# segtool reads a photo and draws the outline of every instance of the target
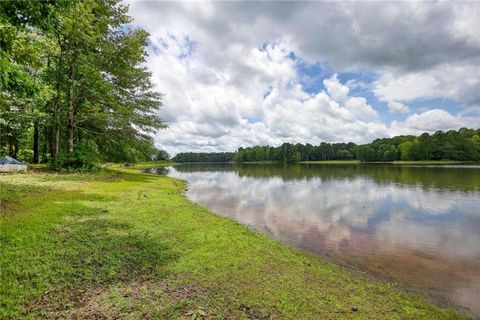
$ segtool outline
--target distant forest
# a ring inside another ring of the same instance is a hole
[[[245,148],[239,148],[236,152],[188,153],[179,153],[172,160],[176,162],[246,162],[267,161],[289,163],[304,161],[341,160],[382,161],[411,160],[445,160],[468,161],[480,161],[480,129],[461,128],[457,131],[453,130],[447,131],[437,131],[432,135],[425,133],[419,136],[398,136],[391,138],[377,139],[368,144],[360,145],[353,143],[329,143],[323,142],[319,145],[285,143],[278,147],[266,146],[257,146]]]

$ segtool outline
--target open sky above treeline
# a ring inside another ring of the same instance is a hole
[[[238,148],[259,145],[277,146],[285,142],[297,143],[344,142],[367,143],[377,138],[470,127],[477,128],[480,122],[480,2],[250,2],[177,2],[131,1],[129,13],[134,19],[131,25],[142,27],[150,33],[148,66],[159,91],[165,94],[160,115],[170,126],[155,137],[157,145],[173,154],[184,151],[230,151]]]

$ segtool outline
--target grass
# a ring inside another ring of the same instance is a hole
[[[308,164],[362,164],[360,163],[380,164],[384,163],[389,164],[426,164],[424,165],[433,164],[451,164],[472,163],[468,161],[464,161],[442,160],[428,160],[412,161],[414,160],[408,161],[390,161],[362,162],[359,160],[327,160],[323,161],[303,161],[299,163]]]
[[[318,160],[319,161],[303,161],[299,163],[310,164],[359,164],[362,162],[359,160],[326,160],[322,161]]]
[[[167,177],[142,174],[132,168],[116,168],[92,174],[71,174],[31,173],[0,176],[1,214],[0,252],[1,288],[0,319],[68,318],[87,319],[93,318],[158,319],[349,319],[455,319],[464,317],[454,311],[437,307],[416,296],[399,291],[394,285],[375,281],[299,251],[288,248],[229,219],[217,216],[205,209],[188,201],[183,194],[185,182]]]
[[[450,164],[469,163],[473,163],[470,161],[464,161],[446,160],[423,160],[419,161],[394,161],[391,163],[396,164]]]
[[[127,168],[135,168],[144,169],[151,168],[155,168],[163,166],[171,165],[175,165],[175,163],[170,161],[151,161],[147,162],[142,162],[138,163],[133,166],[123,165],[120,167]],[[119,166],[116,164],[111,164],[107,166],[118,168]]]

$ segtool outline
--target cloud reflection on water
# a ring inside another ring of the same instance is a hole
[[[442,188],[430,187],[426,188],[424,184],[409,180],[408,184],[387,180],[380,183],[374,176],[360,172],[352,175],[314,173],[304,177],[286,179],[273,175],[258,176],[242,174],[234,169],[217,171],[201,170],[182,170],[181,166],[171,170],[170,175],[187,180],[189,184],[188,197],[193,201],[206,206],[218,214],[232,217],[242,223],[266,232],[285,243],[317,254],[337,257],[347,262],[361,265],[388,278],[405,283],[464,306],[470,307],[476,312],[480,312],[473,301],[480,301],[480,209],[480,191],[474,188],[465,192],[459,188]],[[427,179],[438,174],[440,179],[443,172],[425,168],[428,172]]]

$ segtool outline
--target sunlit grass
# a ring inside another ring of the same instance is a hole
[[[445,160],[423,160],[419,161],[394,161],[391,163],[396,164],[454,164],[465,163],[469,163],[469,161],[463,161]]]
[[[374,281],[280,244],[266,236],[257,234],[230,219],[218,217],[207,210],[188,201],[183,194],[186,184],[182,181],[167,177],[139,174],[135,168],[110,166],[114,169],[92,174],[63,174],[35,173],[0,176],[2,206],[0,243],[1,247],[1,295],[0,318],[96,318],[177,318],[195,315],[199,317],[242,319],[246,318],[311,319],[340,318],[371,319],[438,319],[461,318],[457,313],[436,307],[415,296],[401,292],[394,285]]]
[[[327,160],[323,161],[303,161],[299,163],[310,164],[359,164],[362,162],[359,160]]]

